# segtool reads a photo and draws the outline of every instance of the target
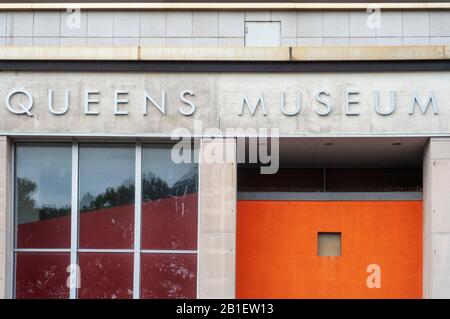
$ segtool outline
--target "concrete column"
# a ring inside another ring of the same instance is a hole
[[[9,269],[6,261],[10,262],[7,257],[8,256],[9,238],[10,231],[13,231],[7,226],[9,225],[11,209],[10,205],[11,191],[11,151],[10,142],[6,136],[0,136],[0,299],[3,299],[9,295],[7,291],[7,280],[11,278],[7,278],[7,269]]]
[[[200,150],[200,173],[199,233],[198,298],[235,298],[235,252],[236,230],[236,194],[237,190],[236,171],[236,139],[202,139]],[[221,159],[222,155],[227,158]]]
[[[423,222],[423,298],[450,298],[450,138],[431,138],[427,146],[424,155],[423,172],[424,201]]]

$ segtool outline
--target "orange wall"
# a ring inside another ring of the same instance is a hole
[[[359,201],[343,202],[275,201],[239,201],[237,221],[237,289],[236,293],[238,298],[422,298],[422,201]],[[338,257],[320,257],[317,253],[317,232],[342,232],[342,255]],[[370,264],[377,264],[381,266],[381,288],[368,289],[365,280],[371,274],[366,272],[366,267]]]

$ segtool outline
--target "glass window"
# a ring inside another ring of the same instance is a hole
[[[80,223],[79,244],[80,248],[112,249],[123,248],[132,248],[134,239],[134,213],[135,187],[134,183],[135,167],[135,148],[125,145],[103,145],[87,144],[80,146],[79,159],[79,173]]]
[[[133,295],[133,254],[127,253],[97,253],[89,252],[89,253],[79,253],[79,261],[81,276],[80,288],[77,296],[81,299],[130,299]]]
[[[16,248],[70,248],[70,225],[71,203],[71,147],[62,145],[26,145],[17,144],[16,151],[15,198],[16,224]]]
[[[141,298],[145,299],[164,298],[184,299],[195,298],[196,292],[197,254],[141,254]]]
[[[49,143],[44,144],[20,143],[15,146],[15,223],[16,237],[14,250],[15,266],[15,298],[36,298],[129,299],[134,297],[151,298],[195,298],[197,276],[198,164],[186,163],[176,164],[171,158],[171,145],[150,145],[142,148],[142,157],[136,161],[135,155],[141,147],[134,144],[115,144],[83,143],[79,144]],[[76,218],[71,219],[72,200],[78,200],[78,224],[71,224]],[[142,244],[140,250],[134,250],[134,227],[141,227],[140,237],[135,239]],[[135,226],[135,200],[139,201],[141,209],[141,223]],[[75,259],[79,268],[78,278],[70,278],[71,264]],[[142,180],[142,190],[139,197],[135,199],[135,183],[136,177]],[[135,271],[141,284],[140,291],[133,287]],[[72,158],[75,162],[73,167],[78,167],[78,174],[72,171]],[[141,257],[140,263],[135,266],[134,261],[137,256]],[[79,283],[79,287],[69,287],[69,283]],[[72,185],[76,185],[78,192],[72,191]],[[142,170],[142,176],[136,176],[136,172]],[[136,165],[143,165],[137,170]]]
[[[153,146],[143,148],[142,171],[142,249],[179,250],[190,250],[197,249],[197,224],[198,196],[197,192],[198,184],[198,168],[196,163],[175,163],[171,158],[171,146]]]
[[[47,253],[43,252],[37,253],[20,252],[16,254],[16,298],[21,299],[67,299],[69,296],[69,289],[67,285],[67,279],[69,274],[65,271],[70,263],[70,253]]]

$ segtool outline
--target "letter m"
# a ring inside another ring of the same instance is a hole
[[[429,106],[431,105],[434,113],[436,116],[438,113],[438,109],[437,102],[434,91],[430,91],[430,93],[425,104],[423,104],[421,100],[417,91],[413,91],[410,106],[409,113],[411,116],[414,112],[416,104],[417,105],[418,105],[422,114],[425,114]]]
[[[267,114],[266,107],[263,95],[261,92],[255,105],[252,105],[252,104],[247,96],[242,97],[241,108],[239,115],[240,116],[242,116],[244,111],[245,106],[247,105],[253,117],[259,105],[261,105],[263,111],[263,115],[266,116]]]

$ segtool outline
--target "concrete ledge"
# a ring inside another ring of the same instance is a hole
[[[207,61],[290,61],[290,52],[289,47],[269,48],[250,48],[246,47],[232,48],[197,48],[193,47],[179,48],[168,48],[140,47],[140,60],[162,60]]]
[[[439,60],[450,59],[450,46],[432,46],[370,47],[283,47],[271,48],[255,48],[243,47],[233,48],[229,47],[223,48],[175,47],[166,47],[162,48],[154,47],[125,46],[101,47],[55,47],[43,46],[21,47],[6,46],[0,48],[0,60],[55,60],[84,61],[89,60],[100,61],[104,60],[125,61],[367,61],[400,60]]]
[[[64,10],[68,8],[73,8],[99,10],[118,9],[128,10],[136,9],[159,10],[190,10],[194,9],[199,10],[291,10],[317,10],[321,9],[340,10],[358,10],[370,8],[390,9],[394,10],[421,9],[446,9],[450,8],[450,2],[443,2],[439,3],[433,2],[398,3],[394,2],[390,3],[287,3],[275,1],[271,3],[198,3],[194,2],[188,3],[135,3],[131,2],[105,3],[30,3],[0,3],[0,10]]]
[[[7,46],[5,47],[0,47],[0,60],[137,60],[139,55],[139,47],[53,47],[35,46],[29,47]]]
[[[341,61],[372,60],[431,60],[448,59],[450,56],[450,47],[442,46],[398,46],[380,47],[338,47],[296,48],[292,48],[292,61]]]

